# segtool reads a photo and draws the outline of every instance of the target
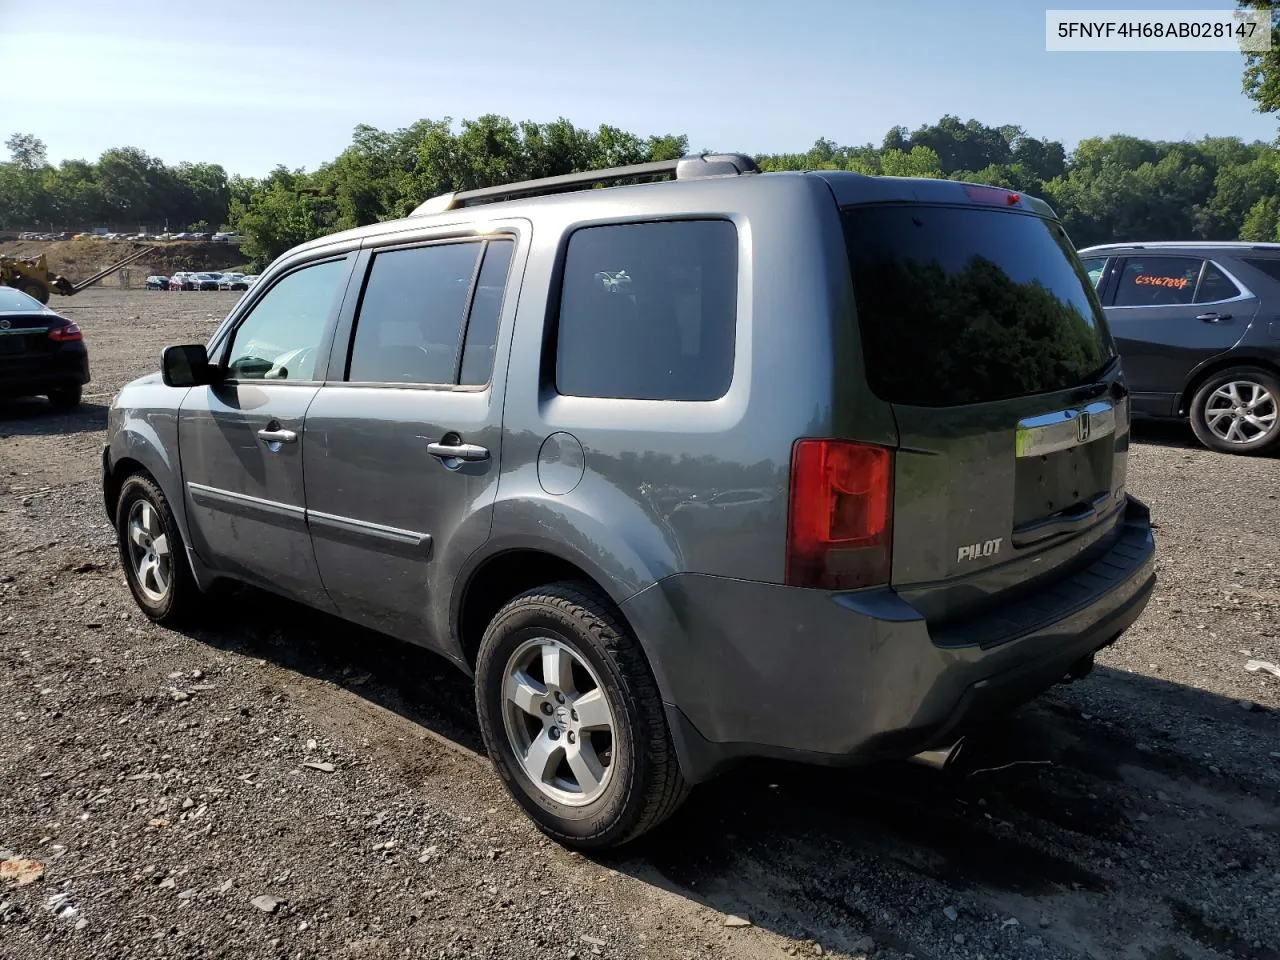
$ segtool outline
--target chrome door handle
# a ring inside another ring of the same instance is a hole
[[[1196,316],[1196,319],[1208,323],[1216,323],[1231,319],[1231,314],[1222,314],[1210,312]]]
[[[489,452],[486,447],[466,443],[448,444],[441,442],[428,442],[426,449],[429,454],[441,460],[454,460],[470,462],[478,462],[488,460]]]
[[[297,441],[297,434],[295,431],[283,429],[268,429],[260,429],[257,433],[258,438],[264,442],[269,443],[293,443]]]

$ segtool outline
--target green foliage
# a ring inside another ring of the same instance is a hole
[[[1237,0],[1237,5],[1243,9],[1270,11],[1272,23],[1272,42],[1270,50],[1262,53],[1246,54],[1243,78],[1243,91],[1258,104],[1258,111],[1265,113],[1273,113],[1280,110],[1280,20],[1277,13],[1277,0]]]
[[[258,269],[295,244],[326,233],[405,215],[425,199],[446,192],[597,168],[678,157],[690,152],[687,137],[669,134],[644,137],[607,125],[585,130],[562,118],[545,124],[487,115],[472,120],[424,119],[396,131],[358,125],[346,150],[311,172],[278,167],[262,179],[228,175],[220,165],[201,163],[165,164],[132,146],[107,150],[97,161],[67,160],[55,167],[47,162],[44,144],[32,135],[15,134],[5,141],[13,160],[0,164],[0,226],[50,224],[64,227],[123,222],[227,225],[245,235],[245,251]],[[938,177],[992,184],[1045,197],[1057,210],[1078,245],[1125,239],[1277,239],[1280,152],[1271,145],[1211,137],[1194,142],[1153,142],[1125,135],[1085,139],[1069,157],[1060,142],[1034,138],[1018,125],[993,126],[945,115],[935,124],[890,129],[880,144],[846,145],[822,138],[804,153],[764,154],[755,158],[763,170],[841,170],[892,176]],[[1273,53],[1257,59],[1256,87],[1261,109],[1280,108],[1280,79],[1274,101],[1266,100]]]

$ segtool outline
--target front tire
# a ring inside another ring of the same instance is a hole
[[[476,695],[482,735],[495,768],[511,794],[545,833],[566,845],[588,850],[617,846],[648,832],[674,813],[688,793],[672,744],[658,688],[640,645],[617,614],[589,586],[564,581],[530,590],[503,606],[486,631],[478,653]]]
[[[1190,422],[1196,436],[1204,446],[1221,452],[1239,454],[1260,454],[1269,452],[1280,446],[1280,379],[1267,370],[1255,367],[1236,367],[1219,372],[1208,379],[1195,393],[1190,408]]]
[[[175,626],[187,620],[199,606],[201,595],[189,568],[182,537],[171,509],[162,491],[149,477],[136,473],[123,483],[117,502],[116,517],[117,545],[129,588],[138,606],[149,619],[164,626]]]

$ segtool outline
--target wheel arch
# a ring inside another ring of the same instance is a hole
[[[516,541],[506,544],[490,544],[487,549],[474,556],[457,578],[451,605],[451,622],[467,671],[473,672],[480,643],[488,624],[501,607],[525,591],[542,585],[565,580],[578,581],[593,589],[603,601],[608,602],[618,617],[635,632],[620,608],[620,600],[606,586],[610,579],[589,561],[563,545],[532,541]]]
[[[192,574],[201,590],[208,590],[216,579],[213,570],[207,567],[193,549],[181,472],[176,453],[176,427],[172,433],[172,451],[146,416],[128,415],[118,430],[111,434],[111,442],[104,451],[103,476],[104,503],[113,528],[120,489],[129,476],[138,473],[145,475],[160,488],[168,503],[178,527]]]
[[[1195,371],[1188,380],[1177,400],[1176,408],[1179,416],[1190,417],[1190,405],[1196,393],[1207,380],[1219,373],[1234,368],[1255,367],[1266,371],[1280,379],[1280,364],[1276,359],[1250,353],[1242,354],[1233,353],[1207,362]]]
[[[688,782],[700,782],[718,768],[718,762],[705,756],[705,743],[671,699],[669,682],[645,627],[628,614],[623,602],[629,598],[607,589],[604,584],[616,583],[588,559],[554,542],[494,547],[473,558],[465,574],[458,577],[453,599],[452,620],[462,659],[459,664],[474,679],[478,649],[489,621],[505,604],[527,590],[558,581],[574,581],[594,590],[621,624],[633,633],[655,681],[680,769]],[[668,622],[677,622],[675,612],[661,600],[653,601],[662,604]]]

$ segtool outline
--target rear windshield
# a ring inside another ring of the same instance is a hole
[[[907,405],[940,407],[996,401],[1060,390],[1090,382],[1112,362],[1116,352],[1090,281],[1060,224],[1032,215],[975,208],[902,204],[845,208],[842,213],[868,378],[873,391],[885,401]]]
[[[0,284],[0,312],[30,312],[39,313],[44,311],[45,307],[32,297],[15,289]]]

